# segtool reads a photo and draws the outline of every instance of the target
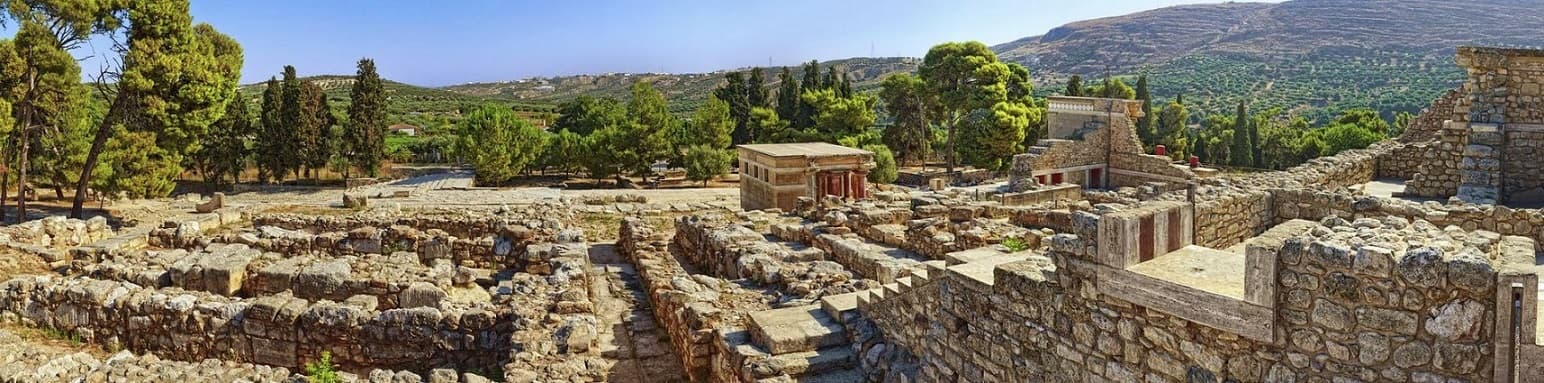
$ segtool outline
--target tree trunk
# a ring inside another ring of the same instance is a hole
[[[91,146],[81,175],[77,180],[76,191],[72,204],[70,218],[82,218],[82,210],[86,195],[86,190],[90,180],[91,171],[96,165],[101,153],[105,148],[106,142],[111,133],[111,127],[123,107],[123,100],[126,96],[118,94],[106,115],[99,124],[98,130]]]
[[[29,133],[33,127],[33,121],[36,116],[31,96],[35,89],[36,71],[29,72],[28,92],[27,92],[24,117],[21,124],[20,137],[21,148],[18,154],[18,185],[17,222],[25,222],[27,218],[26,213],[27,194],[30,188],[27,179],[30,142]]]
[[[945,175],[950,179],[950,183],[953,184],[955,180],[953,174],[954,169],[956,165],[957,149],[955,144],[956,132],[955,125],[957,124],[953,121],[950,121],[947,130],[946,146],[948,147],[946,166],[946,171]]]

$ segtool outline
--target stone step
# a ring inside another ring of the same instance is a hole
[[[857,366],[857,359],[852,351],[852,347],[842,343],[841,346],[825,347],[816,351],[793,352],[789,354],[777,355],[763,362],[775,367],[785,375],[795,381],[863,381],[863,375],[859,375],[853,380],[830,380],[836,377],[851,377],[851,375],[840,374],[844,371],[853,371]],[[783,376],[782,377],[766,378],[762,381],[788,381]],[[812,378],[824,378],[824,380],[812,380]]]
[[[848,323],[849,316],[854,314],[857,311],[859,295],[866,295],[863,291],[822,297],[820,301],[822,310],[831,317],[844,324]]]
[[[812,351],[823,348],[845,344],[847,340],[845,328],[822,309],[820,305],[803,306],[761,311],[750,314],[750,329],[752,340],[773,355],[779,355],[797,352]]]
[[[805,375],[798,380],[803,383],[836,383],[859,382],[865,381],[865,374],[859,368],[844,368],[846,369],[833,370],[820,373],[813,375]]]

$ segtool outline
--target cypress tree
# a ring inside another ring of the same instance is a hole
[[[331,136],[331,128],[336,122],[336,118],[332,115],[323,88],[310,81],[304,81],[301,88],[300,99],[300,114],[297,127],[303,140],[302,160],[305,171],[314,177],[319,177],[318,169],[324,167],[333,154],[335,145]]]
[[[747,100],[748,104],[746,116],[749,116],[748,112],[750,108],[759,107],[768,107],[770,102],[765,85],[764,73],[761,67],[752,68],[746,88]]]
[[[849,98],[852,97],[852,89],[851,85],[850,78],[846,72],[842,73],[839,87],[838,87],[840,95],[845,98]]]
[[[302,107],[302,86],[296,75],[296,69],[292,66],[286,65],[284,68],[281,91],[281,100],[279,112],[279,122],[284,130],[284,136],[295,145],[294,151],[285,155],[283,164],[286,171],[294,171],[298,177],[305,157],[301,155],[296,155],[306,150],[303,146],[309,139],[302,130],[301,122],[303,114]],[[280,179],[284,178],[280,173]]]
[[[1148,79],[1146,75],[1141,75],[1138,80],[1135,91],[1136,97],[1142,101],[1144,115],[1137,122],[1137,132],[1144,146],[1152,146],[1156,139],[1156,132],[1154,124],[1154,115],[1156,114],[1152,109],[1151,95],[1149,91]]]
[[[1245,103],[1241,100],[1237,107],[1237,112],[1233,126],[1233,131],[1232,144],[1230,150],[1230,161],[1233,166],[1251,166],[1254,164],[1249,129],[1250,122],[1248,118]]]
[[[259,182],[267,182],[271,179],[282,182],[286,171],[286,160],[293,152],[287,127],[282,123],[282,85],[276,78],[271,77],[266,83],[265,90],[262,97],[260,119],[261,128],[258,132],[255,144],[256,148],[256,160],[259,171]]]
[[[750,135],[747,128],[750,108],[746,81],[743,74],[739,72],[731,72],[726,75],[727,84],[715,90],[714,95],[719,99],[729,104],[730,114],[735,122],[735,127],[732,134],[733,143],[739,144],[748,142]]]
[[[802,98],[802,93],[823,89],[819,78],[820,74],[820,69],[817,61],[813,60],[804,65],[801,81],[800,94],[795,97],[799,99],[799,112],[797,118],[792,120],[792,128],[797,130],[812,127],[814,124],[814,117],[816,113],[815,105]]]
[[[1079,97],[1083,96],[1082,78],[1078,75],[1073,75],[1069,80],[1065,92],[1065,96],[1075,97]]]
[[[349,118],[348,125],[344,131],[343,153],[352,166],[360,168],[370,177],[377,176],[384,149],[386,108],[383,84],[372,59],[364,58],[359,60],[354,83],[350,95],[351,103],[348,110]]]
[[[839,78],[836,72],[836,68],[834,67],[828,67],[823,81],[822,82],[820,89],[837,89],[839,86]]]
[[[794,79],[791,69],[787,67],[783,67],[779,77],[779,88],[777,96],[777,103],[775,111],[779,118],[784,121],[792,121],[796,119],[799,113],[800,101],[800,96],[799,85]]]

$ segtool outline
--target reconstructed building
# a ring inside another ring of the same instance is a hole
[[[744,210],[775,208],[791,210],[796,206],[799,197],[824,198],[830,196],[842,198],[866,198],[866,176],[874,166],[872,152],[825,143],[789,143],[784,144],[752,144],[739,146],[741,205]]]
[[[1068,184],[1092,189],[1139,185],[1146,182],[1164,182],[1180,186],[1196,176],[1196,172],[1184,166],[1174,165],[1167,156],[1147,154],[1134,129],[1135,121],[1145,115],[1140,101],[1130,100],[1075,97],[1050,97],[1048,101],[1046,119],[1049,138],[1041,140],[1024,154],[1015,156],[1009,172],[1009,192],[1021,194],[1036,194],[1047,191],[1065,189]],[[1040,200],[1019,195],[1019,199]]]
[[[1434,142],[1412,143],[1404,155],[1423,160],[1418,168],[1407,169],[1407,193],[1413,196],[1430,197],[1455,197],[1466,202],[1482,204],[1503,203],[1544,203],[1544,166],[1537,160],[1536,151],[1544,142],[1544,51],[1534,50],[1474,47],[1459,47],[1456,62],[1467,70],[1470,79],[1454,96],[1433,106],[1447,110],[1432,110],[1434,115],[1449,117],[1418,126],[1427,130],[1421,138],[1435,138]]]

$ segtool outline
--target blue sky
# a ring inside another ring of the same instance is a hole
[[[886,56],[921,56],[933,43],[974,39],[991,45],[1038,34],[1072,21],[1123,14],[1177,4],[1215,2],[1172,0],[982,0],[960,1],[899,0],[874,1],[808,0],[754,1],[662,0],[658,1],[476,0],[421,1],[381,0],[194,0],[191,7],[196,21],[207,22],[238,40],[245,49],[244,84],[276,76],[285,64],[295,65],[300,74],[351,74],[359,57],[372,57],[385,78],[414,84],[438,86],[469,82],[513,80],[526,77],[611,72],[701,72],[758,65],[788,65],[812,59],[826,60],[871,55]],[[96,64],[84,63],[85,72],[92,72]]]

